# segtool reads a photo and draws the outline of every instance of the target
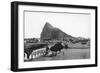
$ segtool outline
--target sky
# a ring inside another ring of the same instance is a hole
[[[64,32],[75,37],[81,37],[90,38],[91,34],[90,35],[91,31],[91,15],[89,14],[80,14],[76,13],[78,14],[72,13],[59,13],[43,12],[37,12],[31,11],[33,12],[27,11],[25,11],[24,16],[25,14],[24,24],[25,22],[24,26],[25,24],[24,33],[25,31],[24,36],[26,38],[40,38],[40,35],[44,26],[46,22],[49,22],[51,25],[60,29]]]

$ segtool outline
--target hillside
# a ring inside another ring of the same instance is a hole
[[[61,29],[54,27],[49,23],[47,21],[41,33],[40,39],[41,41],[50,40],[65,40],[69,41],[70,39],[75,40],[77,40],[77,38],[73,37],[70,35],[69,35],[61,30]]]

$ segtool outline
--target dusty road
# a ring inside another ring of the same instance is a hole
[[[86,59],[90,58],[90,49],[66,49],[68,50],[65,49],[64,48],[60,54],[57,54],[57,56],[51,57],[39,57],[32,60],[31,62],[34,61],[42,61],[55,60],[67,60],[80,59]]]

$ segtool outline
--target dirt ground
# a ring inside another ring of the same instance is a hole
[[[67,60],[80,59],[89,59],[90,57],[90,49],[89,48],[85,49],[80,48],[82,49],[76,49],[72,48],[74,49],[63,49],[61,53],[57,54],[56,56],[50,57],[39,57],[32,60],[33,61],[44,61],[57,60]]]

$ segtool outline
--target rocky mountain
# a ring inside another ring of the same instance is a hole
[[[76,38],[71,36],[72,35],[69,35],[58,28],[52,26],[50,23],[46,22],[46,23],[41,33],[40,39],[41,41],[48,40],[71,40],[69,39],[73,40],[76,40]]]

